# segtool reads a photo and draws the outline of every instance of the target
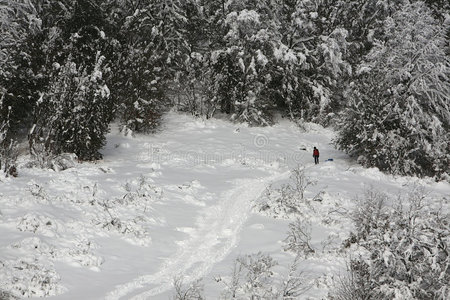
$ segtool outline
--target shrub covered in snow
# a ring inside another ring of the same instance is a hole
[[[297,255],[301,255],[306,257],[310,254],[317,252],[311,245],[311,224],[307,221],[299,218],[294,222],[289,224],[289,228],[288,235],[284,241],[284,250],[293,252]]]
[[[279,300],[296,299],[305,292],[308,288],[302,273],[298,269],[298,258],[292,263],[287,274],[283,275],[273,271],[278,264],[271,256],[258,252],[260,253],[238,257],[235,261],[232,273],[230,277],[223,277],[216,278],[216,281],[223,283],[225,286],[221,299],[246,299]]]
[[[95,225],[107,231],[114,231],[124,236],[124,238],[135,244],[146,245],[151,241],[150,233],[147,227],[148,224],[156,222],[152,217],[153,211],[152,204],[161,200],[163,193],[161,189],[151,184],[148,178],[141,176],[135,182],[125,184],[124,188],[126,192],[123,196],[111,199],[103,199],[97,194],[98,186],[94,185],[91,197],[89,204],[95,207],[96,213],[91,215],[91,222]]]
[[[305,194],[307,187],[315,184],[315,182],[306,176],[303,168],[299,167],[293,169],[288,182],[282,185],[278,188],[274,188],[271,186],[267,188],[262,198],[262,202],[257,205],[257,208],[260,212],[281,218],[288,218],[293,215],[302,213],[302,208],[310,209],[310,199],[305,198]]]
[[[42,144],[35,145],[33,152],[33,160],[26,164],[25,166],[30,168],[33,167],[47,168],[51,169],[55,171],[62,171],[74,167],[78,161],[77,155],[73,153],[62,153],[57,155],[45,150],[45,146]]]
[[[9,247],[18,251],[26,251],[38,257],[54,261],[62,261],[84,267],[94,268],[95,269],[101,266],[103,262],[103,258],[96,255],[95,250],[97,246],[95,243],[87,239],[77,239],[73,241],[65,241],[65,244],[69,247],[63,247],[50,244],[42,239],[37,237],[33,237],[29,238],[26,238],[16,243],[11,244]]]
[[[49,265],[35,259],[20,259],[16,261],[0,261],[0,287],[1,285],[0,295],[4,294],[11,299],[20,298],[55,296],[64,292],[65,288],[59,285],[60,277]]]
[[[434,204],[419,188],[415,188],[408,196],[393,200],[377,192],[369,191],[358,203],[352,216],[355,223],[356,229],[347,242],[346,246],[361,249],[361,256],[352,258],[349,265],[349,277],[343,278],[332,295],[333,299],[349,299],[357,295],[363,295],[364,299],[448,299],[450,295],[450,274],[449,270],[450,262],[450,237],[448,203],[442,203],[446,206]]]
[[[37,215],[33,213],[28,213],[20,219],[16,227],[20,231],[25,231],[35,233],[40,233],[44,235],[50,236],[54,236],[56,233],[57,228],[55,227],[59,225],[54,223],[57,223],[49,217],[40,215]]]
[[[194,282],[188,285],[184,284],[181,278],[175,278],[173,284],[175,289],[175,293],[172,299],[175,300],[205,300],[205,299],[202,294],[203,294],[203,287],[201,283],[201,280],[194,281]]]

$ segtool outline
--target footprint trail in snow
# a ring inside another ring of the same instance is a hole
[[[105,297],[110,300],[125,297],[130,298],[131,294],[135,295],[130,299],[145,299],[162,293],[173,288],[173,279],[178,276],[183,276],[184,282],[191,282],[202,277],[218,262],[224,259],[227,255],[238,242],[240,231],[251,211],[253,200],[257,199],[271,182],[288,178],[290,171],[260,179],[252,179],[238,180],[234,188],[224,194],[218,205],[208,207],[198,219],[189,239],[180,243],[180,248],[174,256],[166,258],[166,262],[160,270],[153,274],[140,276],[132,281],[118,286]]]

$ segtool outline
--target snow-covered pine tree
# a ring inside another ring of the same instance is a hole
[[[306,57],[306,62],[302,67],[299,77],[302,79],[303,85],[308,87],[313,93],[308,100],[310,104],[309,113],[311,114],[308,119],[326,123],[328,113],[333,113],[333,109],[332,102],[334,97],[339,94],[344,79],[351,75],[352,71],[351,67],[347,60],[349,43],[347,40],[348,36],[348,32],[343,25],[342,9],[343,1],[329,0],[320,2],[315,6],[307,5],[301,10],[304,21],[298,27],[302,37],[300,37],[302,47]]]
[[[42,47],[52,56],[45,56],[44,65],[48,68],[46,72],[50,78],[48,85],[41,93],[34,115],[34,125],[29,136],[31,149],[36,155],[59,154],[63,152],[76,153],[81,160],[89,160],[101,158],[99,151],[104,144],[108,125],[112,118],[113,103],[110,99],[110,94],[107,84],[110,77],[110,71],[108,63],[110,39],[102,29],[106,26],[105,19],[99,6],[95,2],[84,0],[78,0],[71,6],[58,5],[57,8],[65,7],[61,11],[61,16],[54,16],[46,20],[49,24],[58,19],[62,21],[45,31],[45,41]],[[54,11],[55,7],[50,5],[43,8]],[[49,12],[44,9],[44,14]]]
[[[212,71],[210,65],[211,57],[210,52],[214,38],[210,36],[215,34],[210,26],[211,22],[211,11],[209,4],[203,4],[198,1],[192,0],[188,0],[183,3],[182,8],[182,12],[186,19],[185,26],[181,37],[185,44],[185,53],[183,53],[182,63],[177,71],[174,84],[174,88],[178,93],[172,96],[172,101],[176,103],[178,109],[188,111],[194,115],[209,118],[215,114],[216,107],[211,87],[215,85],[211,75]]]
[[[9,0],[11,1],[4,1],[0,2],[0,25],[0,66],[7,62],[8,56],[8,48],[16,43],[26,33],[26,28],[20,23],[24,21],[23,13],[25,8],[23,4],[17,1]]]
[[[117,105],[117,111],[124,133],[129,131],[134,132],[148,132],[154,129],[158,125],[161,111],[161,103],[164,96],[163,74],[163,70],[158,61],[161,57],[156,49],[153,51],[150,46],[141,45],[141,46],[125,44],[121,48],[121,53],[118,53],[119,59],[115,69],[114,79],[112,89],[114,93]]]
[[[70,56],[64,66],[54,66],[59,69],[58,75],[54,77],[47,92],[42,95],[38,103],[35,115],[37,121],[30,133],[30,142],[32,154],[37,155],[68,153],[75,153],[81,160],[90,160],[102,158],[99,151],[105,142],[105,138],[111,116],[109,99],[110,93],[104,81],[103,76],[105,69],[104,63],[105,57],[98,52],[93,69],[90,73],[88,67],[78,66],[72,61]],[[43,153],[35,152],[44,150]]]
[[[300,81],[297,75],[300,67],[304,62],[305,58],[301,48],[298,47],[295,40],[297,36],[297,29],[295,25],[296,17],[296,13],[299,1],[293,0],[280,0],[274,11],[278,23],[279,41],[274,46],[274,57],[271,72],[271,80],[268,86],[270,93],[275,105],[283,110],[286,108],[288,114],[291,119],[295,119],[295,102],[303,98],[301,94],[307,90],[300,88]]]
[[[220,105],[222,112],[232,114],[232,119],[247,122],[254,125],[267,125],[272,122],[270,110],[273,106],[266,88],[271,79],[270,70],[270,62],[273,56],[273,40],[277,39],[277,31],[274,27],[273,18],[270,12],[269,1],[261,1],[257,3],[250,1],[235,1],[228,3],[230,11],[226,15],[223,25],[226,26],[227,32],[223,39],[222,45],[212,53],[213,76],[216,83],[214,95]]]
[[[287,1],[280,1],[277,13],[277,18],[280,22],[279,29],[281,40],[276,46],[275,55],[275,66],[272,71],[273,79],[270,86],[279,107],[287,110],[290,117],[318,121],[330,111],[330,103],[332,95],[340,85],[341,79],[350,74],[351,70],[350,66],[345,59],[347,50],[347,30],[338,22],[340,18],[342,2],[335,0],[317,2],[311,1]]]
[[[117,95],[119,105],[118,113],[125,128],[136,132],[149,132],[158,125],[160,115],[164,107],[170,82],[174,77],[180,65],[186,48],[182,38],[182,31],[185,25],[185,18],[182,12],[180,1],[173,1],[160,0],[135,4],[135,10],[126,19],[120,30],[119,39],[122,45],[121,53],[117,55],[118,63],[115,69],[116,75],[112,89]]]
[[[5,117],[0,118],[0,171],[3,171],[7,177],[10,175],[17,176],[16,161],[18,156],[17,143],[11,136],[11,129],[10,118],[12,109],[10,106],[5,108],[3,104],[4,97],[0,98],[0,111],[6,110]]]
[[[11,130],[16,132],[23,129],[29,121],[30,115],[37,95],[36,90],[40,89],[45,83],[45,76],[42,75],[42,68],[36,61],[34,57],[41,54],[40,47],[41,40],[38,35],[41,29],[41,21],[38,17],[38,13],[31,1],[19,0],[0,1],[0,96],[2,100],[4,108],[11,107],[11,110],[5,109],[0,113],[0,120],[8,118]]]
[[[445,26],[434,19],[431,10],[422,2],[406,2],[401,8],[385,20],[383,40],[377,40],[375,46],[366,58],[367,62],[359,67],[358,76],[348,92],[349,106],[343,114],[343,126],[337,141],[338,146],[354,156],[365,166],[375,166],[383,170],[398,174],[426,176],[445,176],[450,162],[449,136],[450,116],[450,60],[446,52]]]

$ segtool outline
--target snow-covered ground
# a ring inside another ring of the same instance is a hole
[[[370,187],[394,196],[406,193],[415,184],[423,185],[432,198],[449,197],[450,184],[424,179],[388,176],[375,169],[363,169],[330,143],[334,132],[309,123],[304,130],[284,119],[273,127],[253,128],[220,120],[202,120],[171,112],[164,119],[162,131],[153,135],[124,136],[113,129],[103,153],[104,159],[96,163],[82,163],[61,172],[21,167],[18,179],[0,177],[0,290],[31,296],[48,296],[52,299],[167,299],[174,295],[173,278],[180,278],[187,284],[201,278],[206,299],[218,299],[237,257],[260,252],[270,255],[279,264],[274,270],[283,278],[295,256],[283,250],[289,223],[298,217],[311,224],[311,245],[316,251],[299,261],[298,269],[303,272],[308,289],[300,299],[320,299],[326,296],[334,278],[345,271],[345,263],[348,253],[340,251],[342,242],[352,228],[350,220],[343,216],[352,208],[355,198]],[[300,204],[300,213],[288,215],[272,210],[262,210],[267,188],[274,190],[289,182],[292,169],[301,168],[306,179],[315,182],[306,188],[304,202]],[[313,145],[321,151],[321,164],[314,165],[312,155]],[[29,158],[23,157],[20,164],[25,165]]]

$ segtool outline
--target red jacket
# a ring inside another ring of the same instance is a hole
[[[313,156],[319,156],[319,150],[318,149],[314,149],[313,154]]]

